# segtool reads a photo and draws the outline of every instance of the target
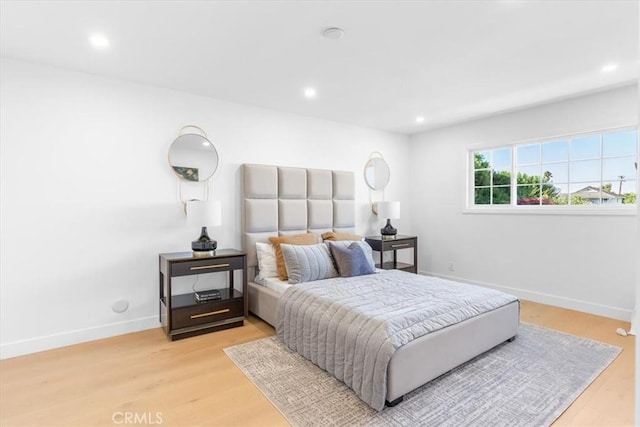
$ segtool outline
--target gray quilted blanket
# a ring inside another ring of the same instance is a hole
[[[276,329],[278,337],[289,347],[336,377],[354,390],[361,399],[376,410],[383,410],[386,396],[387,367],[394,351],[411,340],[500,307],[517,300],[516,297],[498,291],[427,276],[422,276],[395,270],[351,278],[335,278],[299,284],[289,287],[279,299]]]

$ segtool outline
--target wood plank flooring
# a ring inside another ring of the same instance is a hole
[[[20,426],[107,426],[136,424],[178,426],[287,426],[287,421],[224,354],[223,348],[273,335],[274,330],[259,319],[251,316],[242,327],[169,343],[161,328],[96,341],[0,361],[0,423],[3,427]],[[624,351],[553,425],[560,426],[632,426],[634,419],[634,359],[635,337],[621,337],[615,334],[616,327],[629,328],[628,323],[569,310],[523,301],[521,316],[523,321],[622,347]]]

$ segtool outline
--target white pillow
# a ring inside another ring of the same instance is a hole
[[[302,245],[280,244],[282,251],[288,277],[288,284],[294,284],[336,277],[338,273],[335,267],[328,248],[324,243],[312,245]]]
[[[262,283],[262,280],[266,278],[278,277],[275,249],[272,244],[268,243],[256,242],[256,252],[257,256],[259,273],[254,280],[258,283]]]

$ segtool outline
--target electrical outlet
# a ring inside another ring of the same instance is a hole
[[[450,272],[454,272],[455,270],[455,265],[453,261],[449,261],[448,265],[448,269]]]

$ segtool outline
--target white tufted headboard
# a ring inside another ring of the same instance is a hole
[[[243,164],[243,199],[244,249],[247,253],[249,280],[253,280],[257,263],[255,242],[267,242],[269,237],[313,232],[319,235],[328,231],[355,233],[355,182],[353,172],[324,170],[249,164]]]

